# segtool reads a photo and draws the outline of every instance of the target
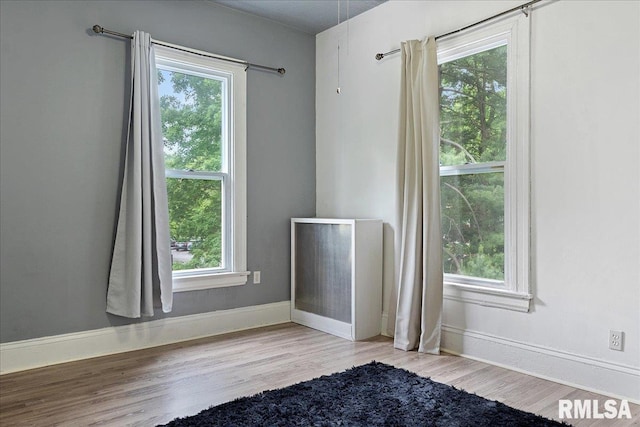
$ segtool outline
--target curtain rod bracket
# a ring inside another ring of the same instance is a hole
[[[521,11],[525,16],[526,17],[528,18],[529,17],[529,13],[528,12],[527,7],[523,7],[522,6]]]

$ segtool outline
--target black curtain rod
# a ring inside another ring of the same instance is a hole
[[[158,45],[206,57],[217,59],[223,61],[245,65],[249,68],[256,68],[276,72],[283,76],[286,72],[285,68],[277,68],[261,65],[219,56],[195,50],[180,47],[159,41],[153,40],[152,42]],[[95,33],[100,34],[107,34],[132,40],[133,36],[109,30],[106,29],[99,25],[94,25],[92,28]]]
[[[528,13],[526,9],[542,0],[533,0],[521,5],[499,13],[474,23],[450,32],[436,36],[435,39],[437,40],[449,36],[453,35],[468,29],[482,24],[502,16],[513,12],[519,10],[523,12],[528,18]],[[382,53],[377,53],[375,57],[377,61],[382,59],[386,56],[397,53],[401,51],[401,49],[396,49],[388,52]]]

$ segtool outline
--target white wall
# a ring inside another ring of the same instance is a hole
[[[530,314],[445,300],[445,347],[449,350],[595,390],[640,399],[640,61],[640,2],[565,1],[544,3],[532,14],[531,63],[531,161],[532,289],[535,297]],[[373,55],[397,48],[402,40],[442,34],[518,4],[511,1],[391,1],[316,36],[316,157],[317,215],[331,217],[376,217],[385,220],[384,309],[386,314],[394,278],[396,143],[401,58],[397,54],[378,62]],[[608,329],[626,331],[624,352],[608,350]],[[339,74],[336,45],[340,44]],[[339,75],[341,94],[335,93]]]

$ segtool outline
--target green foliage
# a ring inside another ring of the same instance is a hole
[[[442,221],[444,241],[443,249],[444,271],[447,273],[501,280],[504,274],[504,186],[502,173],[485,174],[441,177],[441,191]]]
[[[174,270],[221,266],[221,258],[222,236],[221,211],[222,201],[221,181],[193,179],[169,178],[167,183],[170,217],[170,228],[173,239],[182,242],[191,242],[193,247],[190,251],[193,256],[191,260],[185,263],[174,262]]]
[[[506,63],[507,47],[503,46],[445,63],[440,66],[441,139],[440,160],[441,165],[463,165],[469,163],[480,163],[506,160]],[[500,280],[504,280],[504,177],[502,172],[441,177],[441,193],[444,271],[448,273]]]
[[[216,172],[222,169],[222,82],[208,78],[160,70],[157,81],[162,89],[160,100],[162,125],[165,149],[165,165],[168,170],[183,170]],[[173,270],[213,267],[220,267],[222,262],[222,181],[213,179],[198,179],[168,178],[167,183],[171,238],[177,242],[190,243],[192,258],[186,262],[174,262]],[[166,85],[170,81],[172,90],[167,90]]]
[[[222,93],[222,83],[217,80],[173,72],[165,72],[170,75],[175,95],[163,95],[160,100],[162,115],[163,134],[165,141],[165,160],[167,169],[211,171],[220,171],[222,164],[221,148],[222,118],[221,99]]]

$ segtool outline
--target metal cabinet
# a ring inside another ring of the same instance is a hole
[[[293,218],[291,222],[291,293],[292,297],[291,312],[291,321],[351,340],[360,340],[379,335],[381,330],[382,294],[382,220],[360,219]]]

